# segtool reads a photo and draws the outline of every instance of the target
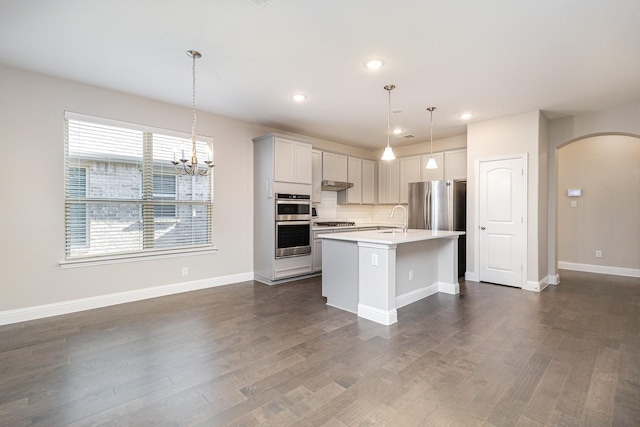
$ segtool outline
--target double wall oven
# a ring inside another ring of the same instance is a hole
[[[300,194],[276,193],[275,208],[275,240],[276,258],[283,258],[311,254],[311,206],[310,195]]]

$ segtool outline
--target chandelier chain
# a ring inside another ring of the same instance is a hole
[[[197,118],[196,113],[196,59],[198,55],[194,54],[192,56],[192,110],[193,114],[192,133],[192,138],[195,143],[195,134],[196,122]]]

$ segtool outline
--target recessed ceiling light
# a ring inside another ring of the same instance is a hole
[[[398,135],[402,133],[403,131],[403,130],[399,128],[394,128],[392,132],[394,135]]]
[[[375,70],[381,68],[384,64],[385,63],[381,60],[377,59],[375,59],[368,61],[365,65],[368,69],[373,70]]]
[[[306,100],[306,95],[302,94],[295,94],[291,97],[294,101],[299,102],[301,102],[305,100]]]
[[[464,114],[460,114],[459,117],[460,119],[467,120],[471,118],[472,116],[472,114],[470,113],[462,113]]]

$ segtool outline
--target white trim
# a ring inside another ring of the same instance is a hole
[[[241,273],[233,275],[212,278],[166,285],[92,297],[24,308],[4,311],[0,312],[0,325],[4,325],[54,316],[72,313],[136,301],[186,292],[253,280],[253,273]]]
[[[549,284],[549,276],[546,277],[539,281],[527,281],[525,285],[521,288],[524,290],[536,292],[540,292],[546,288]]]
[[[456,295],[460,293],[459,287],[459,283],[458,282],[452,283],[439,282],[437,283],[439,292],[445,293],[447,294]]]
[[[59,261],[60,268],[70,268],[96,266],[102,265],[123,263],[128,262],[135,262],[185,256],[202,255],[213,254],[217,252],[218,248],[214,246],[208,246],[205,248],[188,248],[169,250],[165,252],[125,254],[110,256],[108,255],[90,258],[79,258]]]
[[[384,325],[389,325],[397,323],[397,310],[395,309],[387,311],[383,310],[370,306],[362,304],[358,304],[358,316]]]
[[[432,284],[432,285],[414,290],[401,295],[396,297],[396,308],[401,308],[412,303],[432,295],[439,291],[439,284]]]
[[[562,269],[603,274],[622,276],[629,277],[640,278],[640,269],[626,268],[621,267],[605,266],[566,262],[564,261],[558,261],[558,268]]]
[[[559,274],[552,274],[548,276],[549,280],[549,285],[558,285],[560,282],[560,278]]]
[[[478,273],[474,272],[470,272],[468,271],[466,272],[465,273],[465,281],[481,282],[480,281]]]

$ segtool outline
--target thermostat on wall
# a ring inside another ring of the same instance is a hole
[[[568,189],[568,196],[571,197],[580,197],[581,195],[581,189]]]

